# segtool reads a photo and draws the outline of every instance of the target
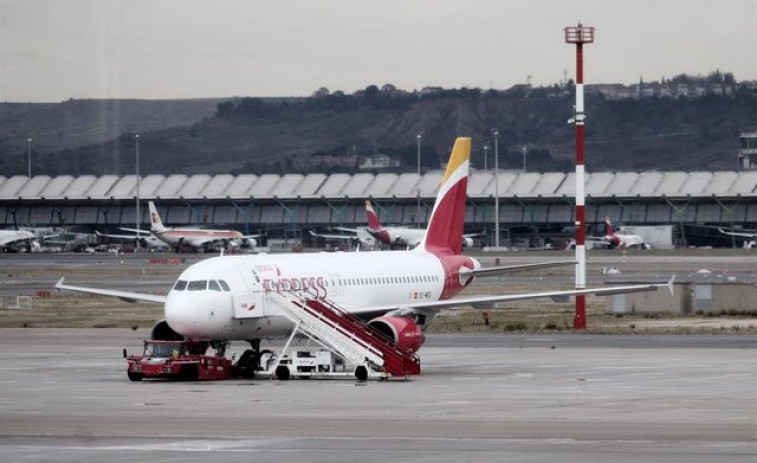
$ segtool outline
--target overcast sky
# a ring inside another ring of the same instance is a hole
[[[59,101],[71,98],[176,98],[245,96],[286,96],[309,95],[319,87],[350,92],[374,84],[390,83],[408,91],[426,86],[504,88],[532,79],[534,85],[556,84],[567,70],[570,78],[575,74],[574,47],[564,43],[562,28],[581,22],[597,27],[596,42],[586,47],[585,83],[631,83],[684,73],[701,74],[717,69],[734,73],[738,80],[757,79],[757,0],[642,0],[628,1],[606,0],[265,0],[0,0],[0,101]]]

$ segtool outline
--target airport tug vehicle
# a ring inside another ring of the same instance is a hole
[[[145,340],[142,355],[128,355],[125,348],[123,354],[128,363],[127,376],[132,381],[140,381],[146,378],[155,378],[189,380],[223,380],[232,378],[236,372],[231,360],[223,356],[222,352],[218,352],[217,355],[205,355],[208,347],[207,342]]]

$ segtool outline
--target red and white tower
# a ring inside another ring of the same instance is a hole
[[[576,44],[576,79],[575,88],[576,96],[575,111],[573,119],[576,129],[576,170],[575,174],[576,180],[575,236],[577,266],[575,278],[575,289],[582,289],[586,287],[585,219],[585,184],[584,151],[584,123],[585,119],[584,106],[583,67],[583,44],[594,42],[594,27],[586,27],[580,23],[575,27],[564,27],[565,39],[566,43]],[[576,305],[574,320],[574,329],[586,329],[586,302],[584,294],[575,297]]]

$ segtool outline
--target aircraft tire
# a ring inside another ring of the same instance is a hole
[[[236,366],[238,372],[238,376],[243,378],[250,379],[255,376],[255,366],[256,358],[255,351],[251,349],[246,349],[242,354],[237,361]]]
[[[278,366],[275,372],[277,379],[282,380],[280,381],[285,381],[289,380],[291,375],[288,367],[284,365],[279,365],[281,366]]]
[[[367,380],[368,376],[368,372],[367,368],[363,365],[358,365],[360,366],[357,366],[354,373],[357,380],[362,382]]]

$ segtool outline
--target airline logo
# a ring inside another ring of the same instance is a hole
[[[299,292],[314,299],[323,300],[327,298],[328,293],[324,277],[294,277],[290,278],[282,277],[278,278],[264,278],[262,281],[263,289],[267,292],[273,291],[278,292]]]

